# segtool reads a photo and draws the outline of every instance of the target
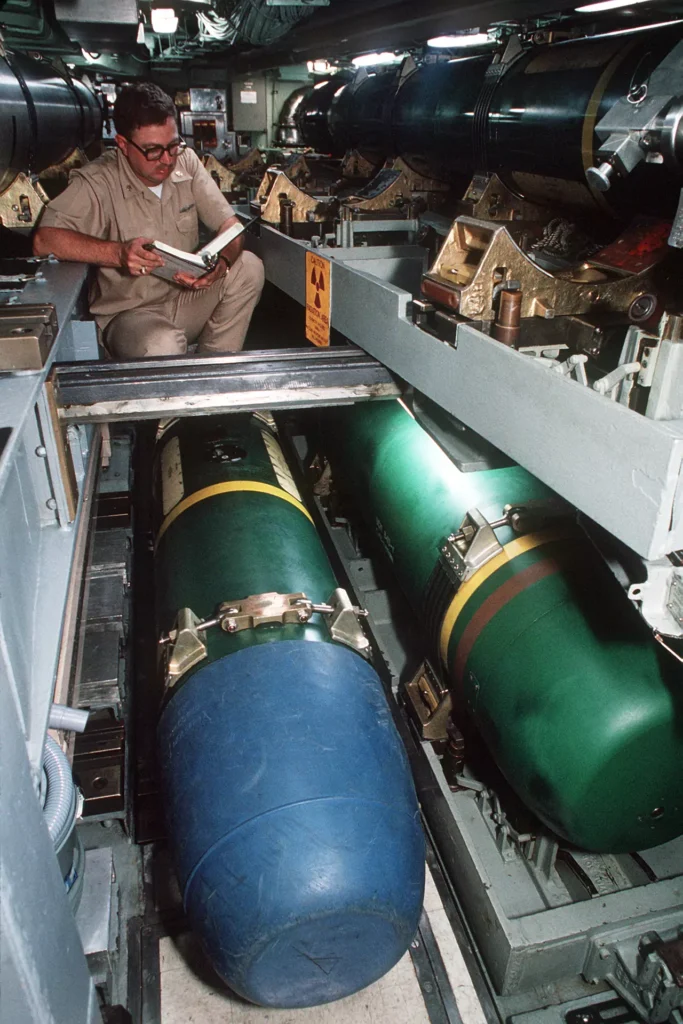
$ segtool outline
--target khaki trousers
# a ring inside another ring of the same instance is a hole
[[[263,263],[253,254],[245,250],[226,275],[209,288],[202,290],[177,288],[177,294],[163,304],[126,310],[114,316],[102,333],[105,347],[113,358],[125,360],[138,358],[186,354],[188,345],[197,343],[199,354],[212,355],[241,351],[252,314],[261,294],[264,282]]]

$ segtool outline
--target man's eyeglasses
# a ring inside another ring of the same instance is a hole
[[[178,139],[166,146],[157,145],[144,148],[140,146],[131,139],[126,136],[126,141],[142,153],[146,160],[152,162],[160,160],[164,153],[168,153],[169,157],[175,157],[182,151],[187,148],[187,143],[182,140]]]

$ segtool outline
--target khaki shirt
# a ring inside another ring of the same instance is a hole
[[[161,200],[135,175],[123,154],[117,149],[109,151],[91,163],[71,172],[68,187],[46,207],[39,226],[69,229],[107,241],[128,241],[139,236],[157,240],[186,251],[194,251],[199,244],[199,220],[215,234],[219,228],[234,212],[192,149],[179,153],[175,169],[164,183]],[[164,304],[178,295],[179,286],[153,275],[134,277],[122,269],[99,267],[91,289],[90,307],[102,329],[116,313],[129,309]]]

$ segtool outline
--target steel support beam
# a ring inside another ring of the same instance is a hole
[[[263,352],[257,351],[212,358],[168,358],[120,363],[90,362],[57,366],[55,370],[56,395],[61,419],[67,423],[124,421],[268,409],[299,408],[345,404],[372,399],[395,397],[402,393],[388,370],[368,354],[354,347],[345,346],[326,349],[293,349]]]
[[[460,326],[453,346],[412,324],[409,304],[418,293],[419,280],[412,293],[394,285],[405,262],[400,256],[388,260],[386,251],[363,246],[357,253],[349,249],[319,248],[314,250],[331,261],[331,319],[332,327],[501,450],[646,559],[656,559],[683,547],[683,419],[653,420],[613,402],[593,390],[551,372],[547,362],[515,351],[497,342],[467,323]],[[249,238],[250,247],[264,260],[267,279],[302,304],[305,300],[305,256],[311,245],[262,224],[260,238]]]

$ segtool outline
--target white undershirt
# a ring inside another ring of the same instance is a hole
[[[160,200],[162,196],[163,182],[156,186],[147,186],[151,192],[153,192]]]

